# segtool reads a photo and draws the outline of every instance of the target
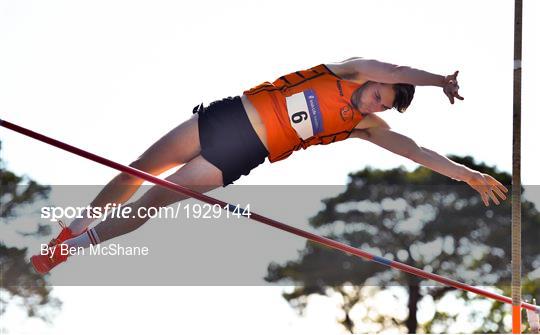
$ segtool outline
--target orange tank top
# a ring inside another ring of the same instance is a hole
[[[272,83],[265,82],[244,92],[260,115],[266,129],[269,154],[269,161],[273,163],[286,158],[300,148],[305,149],[312,145],[321,144],[325,145],[348,138],[356,124],[362,119],[362,115],[351,103],[351,95],[361,84],[341,79],[327,68],[323,63],[309,69],[288,74],[279,78]]]

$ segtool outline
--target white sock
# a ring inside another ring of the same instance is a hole
[[[64,242],[65,245],[66,243],[69,247],[73,247],[77,248],[80,247],[87,248],[91,245],[96,245],[100,243],[101,241],[99,237],[95,231],[93,227],[87,231],[87,232],[73,238],[69,239]]]
[[[73,233],[74,235],[78,235],[82,233],[94,220],[97,220],[95,218],[91,218],[84,217],[80,218],[76,218],[70,223],[69,227]]]

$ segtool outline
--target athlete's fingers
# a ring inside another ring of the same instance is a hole
[[[489,189],[487,192],[487,194],[497,206],[498,204],[499,206],[500,202],[498,198],[497,198],[492,189]]]
[[[456,88],[454,92],[454,96],[459,99],[461,100],[465,100],[464,99],[463,97],[459,95],[459,87],[460,89],[459,85],[456,84]]]
[[[489,206],[489,202],[488,197],[484,192],[480,192],[481,196],[483,202],[486,207]]]
[[[501,190],[506,193],[510,192],[509,191],[505,186],[497,181],[497,182],[496,186]]]
[[[449,100],[453,105],[455,101],[454,98],[458,98],[459,100],[463,100],[465,99],[458,94],[459,86],[457,80],[457,76],[459,72],[457,69],[453,74],[448,77],[448,85],[447,89],[445,93],[449,96]]]
[[[503,184],[493,177],[489,175],[487,175],[488,178],[491,184],[495,186],[499,189],[505,192],[506,194],[509,191]]]
[[[451,104],[454,104],[454,100],[453,96],[451,92],[445,91],[445,93],[449,100]]]
[[[443,89],[443,91],[448,98],[451,104],[454,104],[455,101],[454,98],[459,98],[457,99],[463,100],[463,97],[460,96],[458,92],[459,88],[459,86],[455,80],[451,79],[450,79],[447,85]]]
[[[507,188],[501,183],[497,180],[495,178],[491,177],[493,180],[496,186],[500,189],[502,189],[506,194],[509,191],[508,188]]]
[[[502,200],[506,200],[506,196],[499,188],[495,186],[495,187],[492,188],[492,189]]]
[[[484,189],[482,184],[478,183],[479,184],[470,184],[471,187],[478,192],[485,206],[488,206],[489,204],[488,197]]]

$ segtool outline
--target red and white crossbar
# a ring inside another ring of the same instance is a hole
[[[376,262],[425,279],[430,279],[445,285],[477,294],[482,296],[500,301],[508,304],[512,304],[511,298],[469,285],[395,261],[380,257],[356,248],[288,225],[271,219],[255,213],[251,212],[249,218],[273,227],[305,238],[318,243],[362,258],[366,260]],[[244,210],[235,206],[214,198],[189,189],[183,186],[156,177],[150,174],[132,167],[123,165],[102,157],[30,130],[4,120],[0,120],[0,126],[4,127],[19,133],[96,162],[117,170],[124,172],[169,189],[192,197],[204,202],[211,204],[217,204],[228,211],[238,213],[244,213]],[[521,302],[521,307],[527,310],[540,313],[540,307],[526,302]]]

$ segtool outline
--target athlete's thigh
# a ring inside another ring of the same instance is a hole
[[[216,167],[199,155],[180,168],[165,179],[200,193],[204,193],[223,185],[223,181],[222,172]],[[190,197],[157,185],[148,190],[137,202],[141,206],[149,207],[166,206]]]
[[[191,118],[185,121],[170,131],[153,144],[140,156],[130,165],[153,174],[159,174],[175,166],[183,164],[188,162],[199,155],[200,151],[200,145],[198,125],[198,115],[194,114]]]

